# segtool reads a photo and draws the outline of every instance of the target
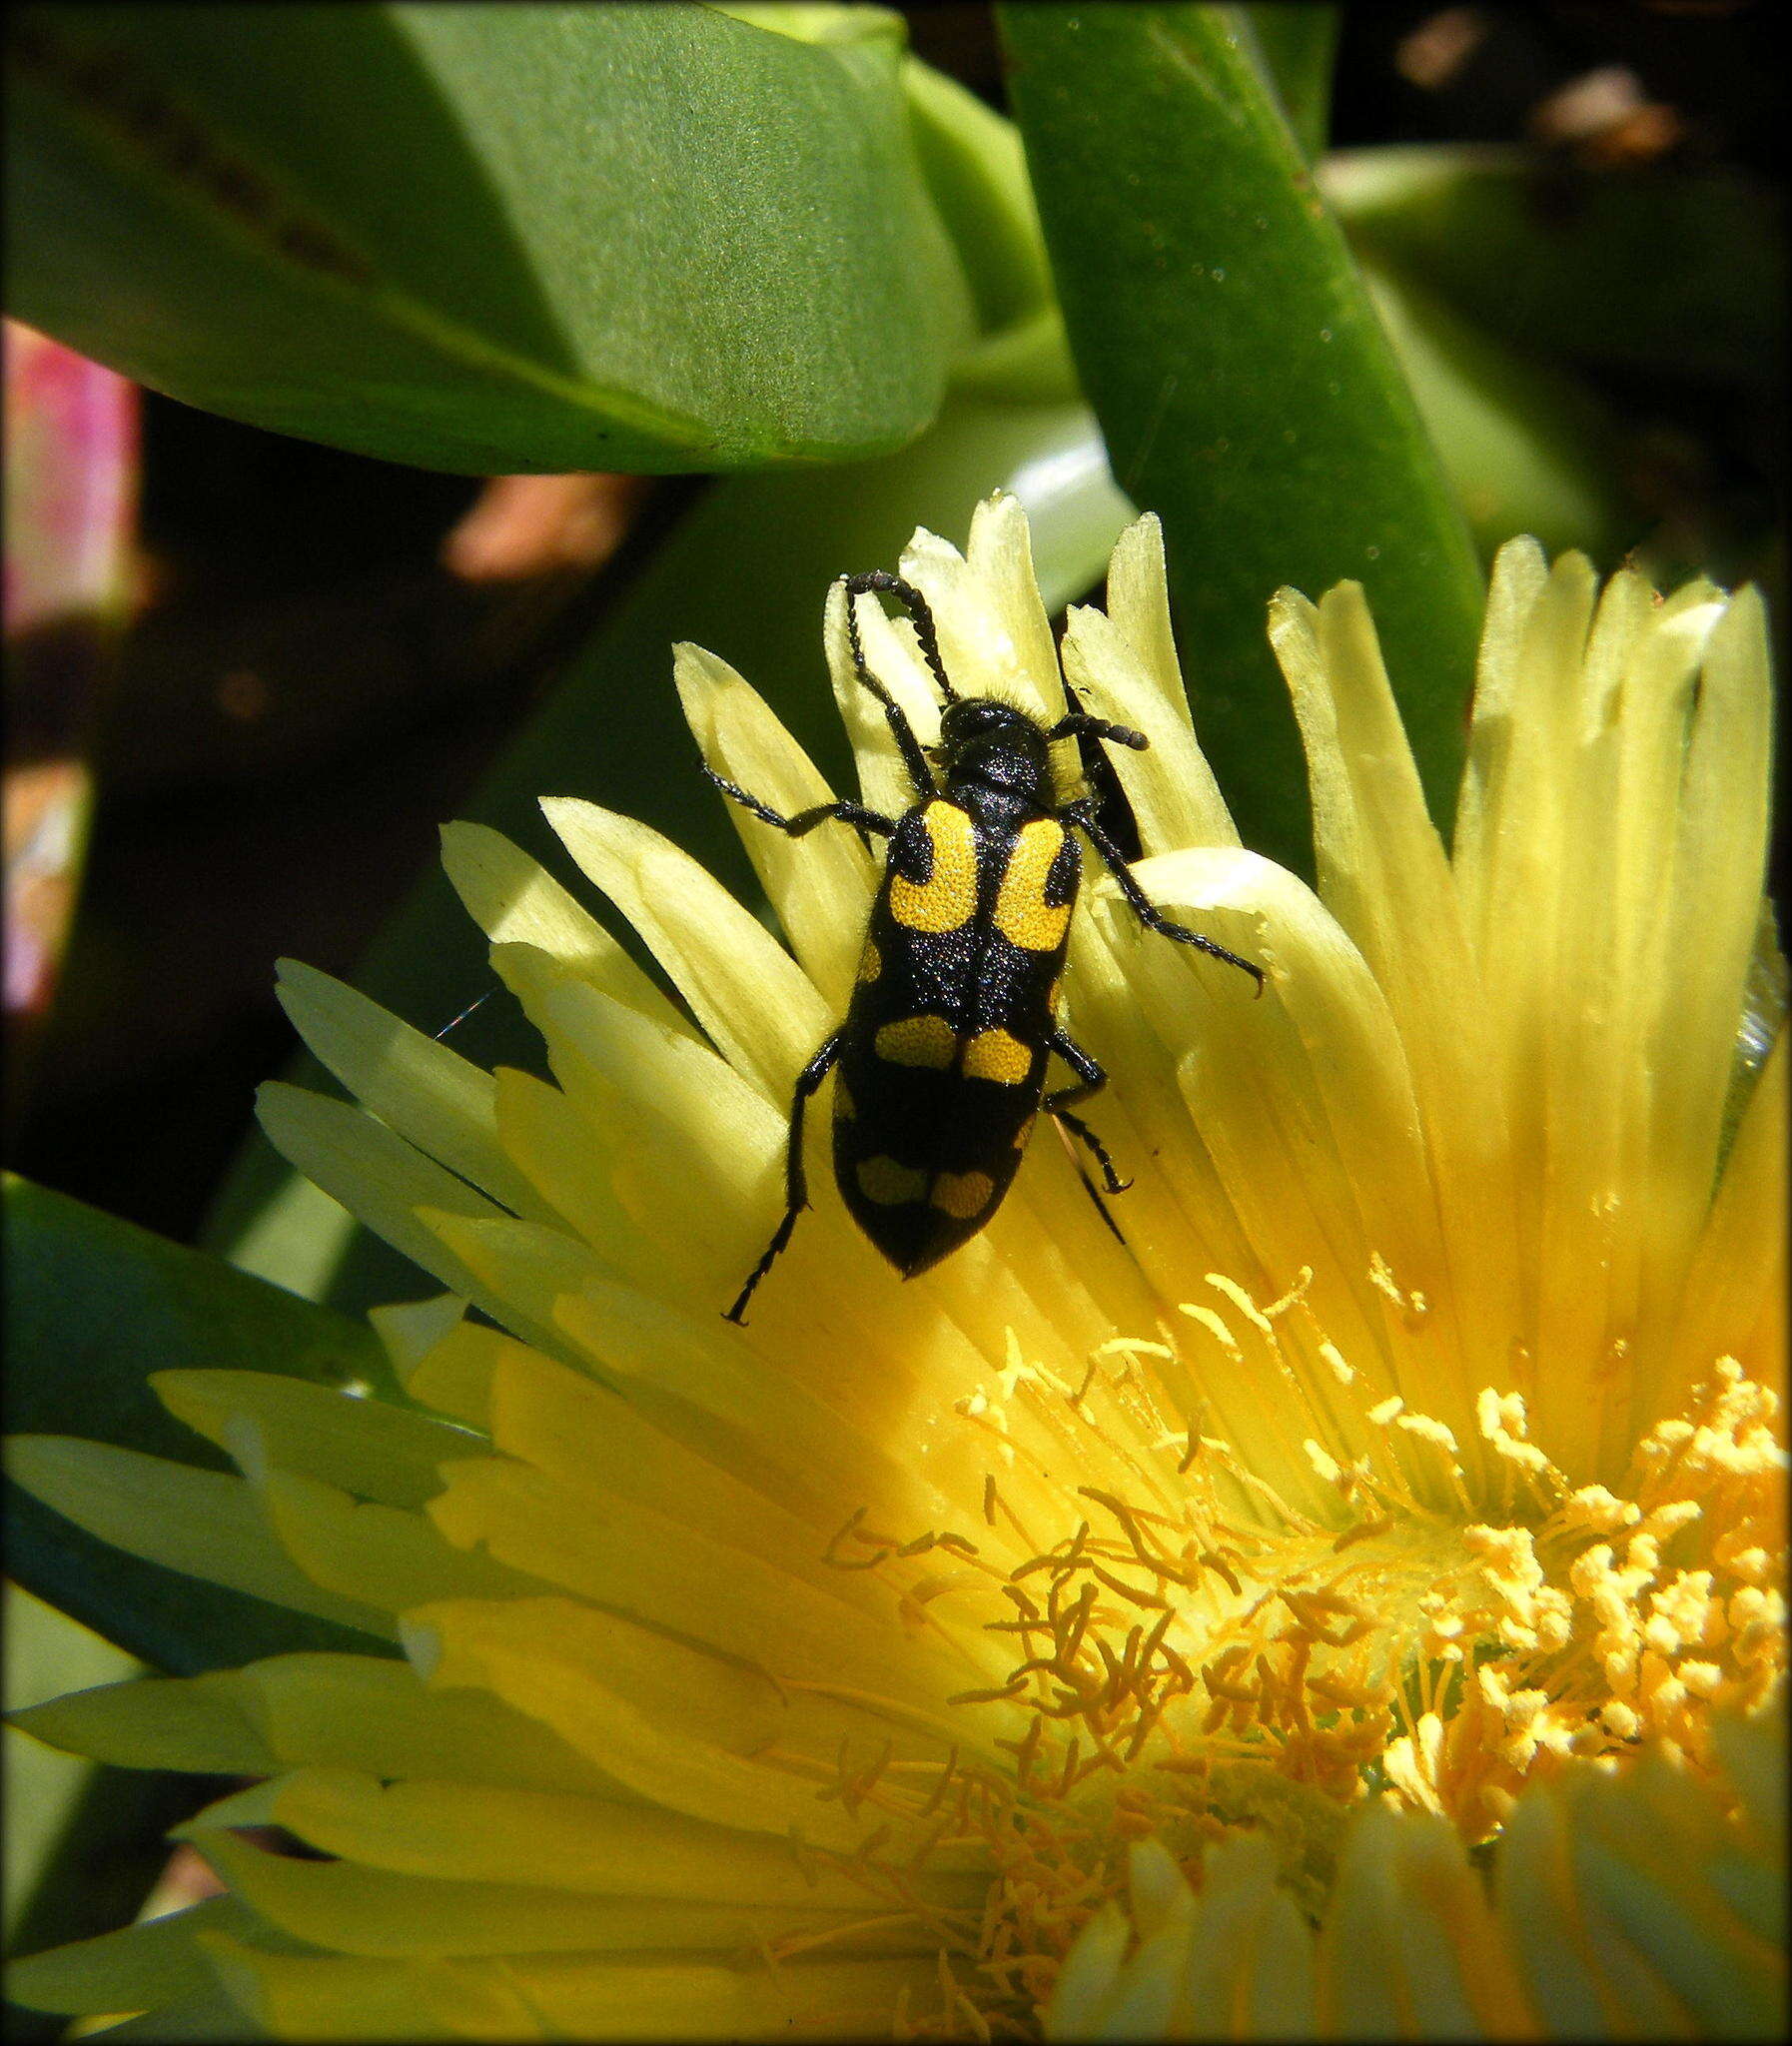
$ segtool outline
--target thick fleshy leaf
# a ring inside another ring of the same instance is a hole
[[[1351,237],[1441,294],[1461,312],[1526,349],[1586,363],[1752,383],[1777,378],[1786,331],[1786,255],[1783,205],[1730,169],[1576,172],[1516,148],[1427,146],[1341,151],[1326,161],[1319,180]]]
[[[1329,5],[1289,6],[1278,0],[1268,0],[1268,4],[1245,4],[1238,11],[1248,23],[1265,69],[1276,89],[1293,132],[1309,160],[1318,160],[1325,148],[1328,133],[1333,66],[1339,30],[1338,7]]]
[[[1622,481],[1623,448],[1615,425],[1595,396],[1569,373],[1538,360],[1463,317],[1435,293],[1365,252],[1358,257],[1361,271],[1476,543],[1487,560],[1515,533],[1528,533],[1553,554],[1577,548],[1602,564],[1614,564],[1644,536],[1648,517],[1630,499]]]
[[[19,317],[154,388],[227,416],[396,460],[448,470],[717,470],[797,459],[836,462],[904,444],[935,416],[951,354],[973,329],[966,283],[921,180],[909,138],[899,16],[867,9],[846,38],[806,42],[700,7],[172,6],[24,9],[9,35],[10,294]]]
[[[150,1374],[165,1368],[273,1371],[331,1388],[359,1386],[399,1403],[404,1397],[373,1334],[339,1315],[49,1191],[10,1178],[7,1183],[9,1427],[19,1434],[65,1435],[156,1456],[212,1474],[230,1469],[227,1459],[167,1413],[150,1387]],[[369,1637],[137,1559],[82,1532],[58,1514],[9,1487],[9,1568],[20,1583],[158,1668],[185,1674],[288,1649],[351,1646],[379,1650]]]
[[[6,1943],[12,1949],[18,1924],[36,1914],[41,1922],[47,1891],[52,1890],[62,1842],[92,1780],[92,1767],[82,1758],[56,1752],[20,1731],[10,1717],[62,1692],[121,1679],[134,1672],[133,1659],[10,1581],[4,1586],[4,1703],[10,1722],[0,1729],[0,1754],[8,1818],[4,1842],[4,1910]],[[92,1925],[80,1923],[80,1901],[68,1896],[77,1913],[75,1924],[55,1913],[47,1937],[75,1937]]]
[[[1084,390],[1101,419],[1121,487],[1163,516],[1171,579],[1203,740],[1247,842],[1285,863],[1309,869],[1305,791],[1293,719],[1265,637],[1265,604],[1282,582],[1316,593],[1350,575],[1368,589],[1434,814],[1446,823],[1463,746],[1460,712],[1471,678],[1482,586],[1469,533],[1376,313],[1243,23],[1224,7],[1190,6],[1015,7],[998,10],[1010,63],[1010,94],[1026,143],[1067,326]]]

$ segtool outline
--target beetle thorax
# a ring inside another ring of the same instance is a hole
[[[1001,790],[1046,808],[1054,807],[1055,793],[1048,735],[1038,721],[1019,708],[988,698],[967,698],[948,704],[942,716],[939,748],[949,792],[968,783]]]

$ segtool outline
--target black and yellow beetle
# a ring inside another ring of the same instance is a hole
[[[906,1279],[930,1268],[986,1226],[1005,1196],[1041,1106],[1094,1155],[1109,1194],[1125,1190],[1101,1141],[1071,1110],[1106,1084],[1106,1073],[1057,1023],[1059,982],[1082,871],[1073,826],[1087,835],[1146,927],[1224,960],[1264,983],[1261,970],[1154,908],[1098,820],[1092,799],[1061,800],[1050,757],[1053,742],[1082,735],[1144,750],[1144,735],[1077,710],[1048,726],[1024,710],[990,696],[960,697],[946,673],[931,612],[921,592],[892,574],[876,571],[844,577],[851,651],[858,680],[879,700],[915,791],[916,803],[898,820],[844,799],[785,816],[705,767],[725,795],[793,838],[833,820],[891,839],[846,1020],[822,1045],[795,1081],[786,1164],[786,1214],[725,1318],[738,1324],[755,1289],[787,1243],[808,1196],[802,1154],[805,1105],[837,1063],[833,1158],[842,1200],[869,1239]],[[887,592],[907,609],[944,702],[938,746],[924,750],[900,706],[866,665],[852,599],[861,592]],[[1076,1074],[1075,1083],[1044,1094],[1047,1063],[1054,1053]],[[942,765],[945,786],[936,783],[927,752]]]

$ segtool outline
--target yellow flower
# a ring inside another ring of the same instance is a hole
[[[793,841],[735,813],[790,949],[652,830],[573,800],[545,805],[572,859],[641,936],[682,1000],[669,1000],[555,880],[487,829],[449,827],[447,867],[547,1048],[555,1082],[476,1070],[319,973],[287,969],[288,1009],[361,1107],[271,1086],[264,1120],[290,1158],[449,1289],[375,1317],[415,1411],[254,1374],[163,1373],[161,1397],[240,1466],[234,1480],[81,1444],[26,1445],[17,1469],[36,1493],[129,1548],[384,1637],[390,1656],[308,1655],[78,1695],[24,1716],[45,1739],[114,1761],[261,1777],[183,1827],[226,1881],[222,1899],[16,1968],[13,1995],[71,2012],[232,2004],[273,2032],[310,2037],[1545,2033],[1772,2030],[1784,1996],[1774,1704],[1784,1659],[1781,1379],[1786,1044],[1737,1079],[1738,1024],[1762,906],[1770,704],[1761,604],[1696,583],[1670,597],[1514,541],[1496,563],[1453,854],[1429,825],[1360,590],[1276,598],[1270,623],[1309,749],[1320,891],[1243,849],[1194,736],[1172,644],[1158,525],[1147,517],[1116,548],[1106,610],[1073,610],[1062,660],[1091,709],[1145,731],[1151,750],[1117,753],[1152,897],[1267,969],[1270,989],[1143,931],[1110,882],[1090,879],[1065,981],[1069,1025],[1114,1077],[1090,1116],[1131,1179],[1111,1233],[1048,1129],[989,1229],[925,1276],[899,1284],[822,1184],[740,1330],[721,1317],[777,1219],[791,1082],[846,1007],[875,869],[849,828]],[[1066,699],[1017,505],[982,507],[965,557],[921,531],[902,566],[931,602],[956,683],[1057,716]],[[786,812],[830,793],[760,699],[718,658],[681,646],[676,678],[710,764]],[[905,804],[888,728],[852,674],[838,589],[827,644],[868,804]],[[939,708],[910,626],[858,599],[868,661],[930,740]],[[271,1822],[331,1859],[283,1857],[235,1829]]]

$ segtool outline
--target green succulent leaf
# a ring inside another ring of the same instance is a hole
[[[1116,478],[1132,499],[1163,515],[1174,603],[1203,739],[1249,843],[1287,864],[1312,870],[1305,779],[1292,710],[1265,638],[1266,605],[1286,582],[1315,596],[1344,576],[1360,579],[1370,599],[1434,816],[1445,827],[1451,815],[1483,588],[1471,537],[1374,307],[1244,24],[1225,7],[1111,5],[1090,8],[1010,6],[999,9],[1011,84],[1081,383],[1103,426]]]
[[[973,328],[966,283],[916,167],[904,97],[899,17],[870,9],[852,35],[803,40],[702,6],[179,5],[22,7],[8,40],[10,307],[20,318],[160,391],[238,420],[445,471],[719,470],[793,461],[839,461],[903,445],[935,416],[951,357]]]
[[[1449,301],[1457,311],[1530,352],[1586,364],[1780,388],[1788,309],[1784,200],[1730,168],[1582,171],[1519,149],[1487,146],[1409,146],[1338,152],[1326,161],[1320,182],[1353,240]]]
[[[368,1328],[234,1269],[216,1257],[182,1247],[11,1175],[6,1179],[8,1427],[16,1435],[77,1437],[208,1471],[230,1470],[229,1461],[167,1413],[149,1386],[151,1373],[178,1367],[271,1371],[331,1387],[359,1384],[377,1398],[404,1399],[383,1352]],[[391,1651],[371,1636],[147,1563],[95,1538],[8,1483],[9,1573],[24,1587],[156,1668],[182,1675],[305,1646]]]
[[[1578,547],[1608,569],[1642,538],[1648,521],[1623,489],[1622,436],[1605,409],[1572,373],[1536,359],[1461,316],[1437,294],[1364,255],[1358,265],[1483,559],[1516,533],[1530,533],[1552,554]]]
[[[1317,160],[1325,149],[1329,127],[1332,76],[1339,29],[1338,8],[1327,4],[1290,5],[1284,0],[1263,0],[1263,4],[1245,4],[1236,10],[1248,26],[1269,79],[1275,87],[1292,130],[1309,160]]]

